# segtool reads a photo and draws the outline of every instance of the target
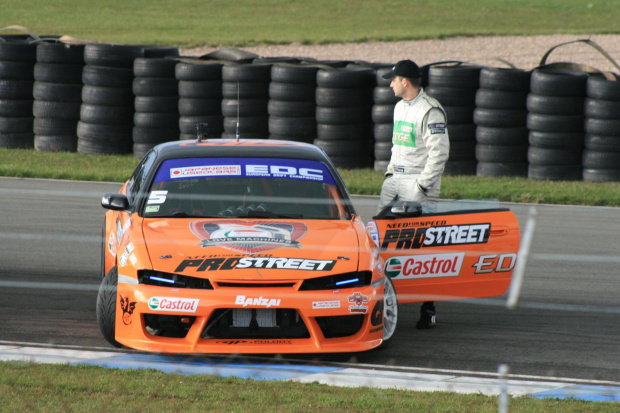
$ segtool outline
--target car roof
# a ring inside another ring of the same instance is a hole
[[[180,158],[207,157],[256,157],[285,158],[316,160],[331,164],[329,159],[322,150],[315,146],[307,143],[281,140],[247,139],[207,139],[202,141],[194,140],[185,140],[169,142],[158,145],[155,149],[160,160]]]

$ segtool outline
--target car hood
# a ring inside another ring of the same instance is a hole
[[[262,219],[144,219],[143,234],[154,270],[208,278],[235,279],[304,279],[332,273],[343,273],[357,271],[359,258],[359,235],[352,221],[340,220],[310,220],[306,221]]]

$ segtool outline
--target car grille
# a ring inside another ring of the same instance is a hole
[[[295,309],[218,309],[213,313],[201,335],[202,338],[208,338],[261,339],[276,338],[283,339],[309,338],[310,334],[305,324]],[[249,322],[245,312],[250,312]],[[239,311],[243,311],[243,316],[239,316]]]

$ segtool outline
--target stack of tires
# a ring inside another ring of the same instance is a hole
[[[530,84],[530,92],[527,98],[527,125],[529,132],[528,165],[528,177],[535,179],[560,180],[582,180],[582,153],[584,145],[584,105],[587,77],[584,72],[552,70],[539,68],[532,72]]]
[[[530,72],[517,69],[491,68],[483,68],[480,73],[480,87],[476,94],[476,108],[474,112],[474,122],[476,126],[476,147],[477,175],[489,177],[514,176],[527,176],[528,170],[527,154],[528,146],[527,112],[526,105],[530,84]]]
[[[34,120],[33,115],[33,98],[34,66],[36,62],[36,51],[37,45],[20,38],[10,38],[6,40],[0,39],[0,147],[7,148],[32,148],[34,140],[33,127]]]
[[[394,107],[400,98],[395,96],[393,91],[390,86],[391,80],[385,80],[382,76],[391,71],[392,66],[384,68],[378,68],[376,74],[376,85],[373,91],[373,99],[372,118],[374,125],[374,170],[380,172],[385,172],[390,161],[392,144]]]
[[[75,152],[77,148],[77,125],[80,118],[82,87],[82,73],[84,65],[84,45],[76,45],[60,43],[40,43],[37,47],[37,62],[34,68],[34,78],[33,95],[35,99],[33,109],[34,119],[34,148],[39,151],[60,151]]]
[[[178,94],[179,98],[178,105],[180,140],[191,140],[196,139],[196,123],[204,124],[205,138],[220,138],[223,130],[223,117],[221,108],[222,96],[222,63],[199,60],[183,59],[175,65],[175,76],[178,82]]]
[[[589,76],[586,87],[586,98],[584,107],[585,119],[585,148],[582,159],[583,171],[583,180],[590,182],[599,182],[620,181],[620,83],[616,80],[609,80],[601,76]]]
[[[373,126],[371,119],[376,72],[374,69],[359,67],[348,67],[344,68],[322,68],[317,73],[316,103],[317,139],[313,142],[329,156],[337,168],[361,168],[370,167],[374,162],[373,139]]]
[[[475,105],[476,93],[478,89],[481,67],[461,64],[445,66],[439,65],[435,66],[431,65],[428,70],[428,85],[425,89],[427,94],[437,99],[442,105],[446,111],[450,144],[450,154],[444,173],[448,175],[476,175],[476,156],[475,152],[476,142],[476,126],[473,121],[473,116]]]
[[[77,130],[78,139],[77,144],[77,152],[87,154],[120,154],[131,153],[133,148],[134,97],[132,88],[134,76],[133,71],[134,58],[144,57],[144,47],[129,45],[95,44],[87,44],[84,50],[84,59],[86,64],[83,70],[83,83],[82,102]]]
[[[222,94],[223,98],[221,104],[222,113],[224,117],[224,131],[221,138],[262,139],[269,139],[269,116],[268,112],[269,92],[272,64],[229,64],[222,67]]]
[[[308,65],[279,63],[274,65],[271,70],[271,81],[269,87],[269,99],[268,106],[270,139],[283,140],[291,140],[301,142],[311,143],[317,138],[316,113],[316,100],[315,100],[317,66]]]
[[[135,97],[134,102],[134,124],[132,133],[133,143],[133,153],[135,157],[142,158],[151,148],[160,143],[179,139],[178,83],[175,77],[175,68],[177,61],[173,58],[138,58],[134,59],[133,71],[134,77],[132,90]]]

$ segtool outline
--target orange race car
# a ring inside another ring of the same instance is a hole
[[[398,302],[448,299],[502,295],[508,285],[516,258],[519,236],[518,223],[511,212],[501,208],[473,210],[466,214],[450,212],[434,215],[421,215],[418,207],[397,203],[364,226],[335,167],[323,151],[309,144],[276,140],[203,140],[163,143],[147,153],[119,193],[105,194],[101,204],[106,208],[102,254],[102,281],[97,300],[97,319],[103,335],[111,344],[145,351],[183,353],[304,353],[365,351],[386,344],[393,336],[398,322]]]

